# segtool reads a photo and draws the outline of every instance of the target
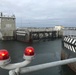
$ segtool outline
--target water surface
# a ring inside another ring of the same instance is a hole
[[[56,40],[51,41],[47,41],[43,42],[45,41],[36,42],[29,44],[23,42],[15,41],[0,41],[0,49],[7,49],[9,52],[12,60],[11,63],[14,63],[23,61],[23,55],[24,49],[28,46],[33,46],[35,48],[35,52],[36,54],[34,60],[27,66],[34,65],[45,63],[56,61],[60,60],[61,46],[61,40],[58,39]],[[60,66],[49,68],[42,70],[41,70],[34,72],[23,74],[21,75],[76,75],[76,73],[74,73],[70,68],[69,70],[68,66],[64,65],[66,66]],[[8,70],[5,70],[0,68],[0,75],[8,75]]]

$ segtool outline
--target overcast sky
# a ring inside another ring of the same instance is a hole
[[[9,14],[15,14],[16,18],[17,27],[18,26],[46,26],[44,27],[49,26],[61,25],[68,26],[76,26],[76,0],[0,0],[0,12],[6,13]]]

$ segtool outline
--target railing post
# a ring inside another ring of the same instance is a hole
[[[20,68],[16,68],[15,70],[11,70],[9,71],[9,75],[20,75]]]
[[[9,73],[9,75],[17,75],[15,71],[14,70],[10,70]]]

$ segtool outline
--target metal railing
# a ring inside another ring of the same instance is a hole
[[[0,50],[0,67],[4,69],[10,70],[9,73],[9,75],[19,75],[25,73],[31,72],[39,70],[48,68],[57,66],[67,64],[76,62],[76,58],[72,58],[58,61],[51,62],[37,65],[23,68],[21,68],[29,64],[32,60],[35,55],[34,48],[29,46],[30,47],[27,47],[24,51],[24,56],[23,54],[24,61],[23,62],[15,63],[10,64],[10,59],[11,61],[9,54],[9,52],[7,50],[3,49]]]
[[[9,75],[17,75],[30,72],[37,71],[39,70],[48,68],[57,66],[62,65],[63,65],[76,62],[76,58],[69,58],[71,59],[67,59],[53,62],[42,64],[37,65],[23,68],[18,68],[14,70],[9,71]]]

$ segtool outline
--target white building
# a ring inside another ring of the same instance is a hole
[[[59,30],[59,31],[63,29],[64,27],[60,25],[56,25],[55,28],[55,30]]]

